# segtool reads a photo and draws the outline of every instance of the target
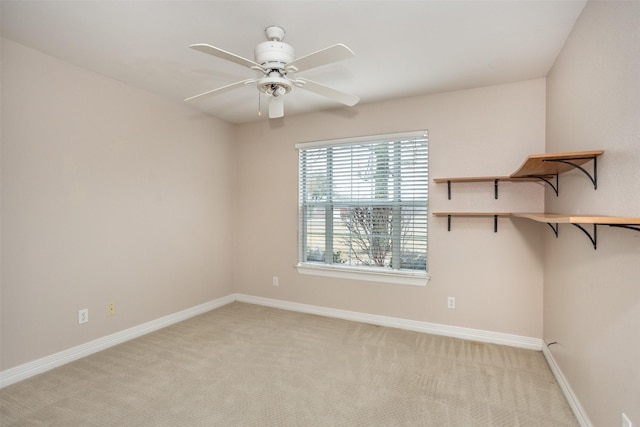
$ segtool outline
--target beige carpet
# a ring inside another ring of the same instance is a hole
[[[541,352],[461,340],[298,313],[242,303],[234,303],[117,346],[0,390],[0,425],[7,426],[423,426],[573,426],[577,424]]]

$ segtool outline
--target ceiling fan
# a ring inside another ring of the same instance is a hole
[[[285,34],[285,30],[278,26],[270,26],[265,29],[266,41],[258,44],[254,50],[255,61],[250,60],[213,46],[206,44],[193,44],[188,47],[243,66],[262,73],[262,77],[254,79],[246,79],[187,98],[186,102],[206,95],[216,95],[251,84],[255,83],[259,91],[267,96],[269,100],[269,118],[278,118],[284,116],[284,96],[291,91],[294,86],[301,88],[349,106],[353,106],[359,102],[359,97],[335,89],[307,79],[294,77],[295,73],[335,62],[355,56],[352,50],[343,44],[337,44],[296,59],[293,47],[283,41]]]

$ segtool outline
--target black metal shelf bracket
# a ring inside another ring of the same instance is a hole
[[[493,215],[494,223],[494,233],[497,233],[498,229],[498,216],[500,215]],[[451,231],[451,223],[452,215],[447,215],[447,231]]]
[[[628,224],[609,224],[610,227],[614,227],[621,228],[629,229],[637,231],[640,231],[640,226],[636,225]]]
[[[566,164],[571,166],[579,170],[583,173],[589,178],[593,185],[595,190],[597,190],[597,156],[592,156],[588,157],[585,157],[569,159],[555,159],[543,160],[546,162],[553,162]],[[593,174],[591,174],[584,168],[582,166],[570,161],[571,160],[593,160]]]
[[[591,181],[595,189],[597,189],[597,156],[591,156],[589,157],[584,157],[568,159],[553,159],[543,160],[544,162],[561,163],[569,165],[585,174]],[[559,174],[555,173],[555,184],[549,179],[549,175],[529,175],[529,177],[539,179],[543,181],[551,187],[557,196],[559,195]],[[570,161],[571,160],[593,160],[593,175],[580,165]]]
[[[558,174],[555,174],[555,186],[553,183],[550,179],[547,178],[548,175],[543,176],[535,175],[531,175],[528,177],[534,178],[541,179],[539,180],[543,181],[551,187],[557,196],[559,195],[559,181]]]
[[[554,233],[556,238],[558,238],[558,234],[559,228],[558,230],[558,225],[556,222],[555,225],[551,223],[546,223],[552,230]]]
[[[498,200],[498,187],[499,179],[495,179],[494,182],[494,198]],[[452,196],[451,184],[451,180],[447,180],[447,188],[448,200],[451,200]]]
[[[583,227],[579,224],[574,224],[571,224],[578,228],[589,238],[593,245],[594,250],[598,249],[597,248],[597,228],[598,224],[593,224],[593,233],[591,234]]]
[[[598,225],[607,225],[610,227],[622,228],[640,232],[640,225],[632,224],[593,224],[593,232],[591,233],[580,224],[572,223],[572,225],[579,229],[588,237],[592,244],[595,251],[597,248],[597,229]],[[558,224],[546,223],[552,230],[557,238],[559,229]]]

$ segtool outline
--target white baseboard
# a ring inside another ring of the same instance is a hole
[[[4,387],[89,355],[143,335],[171,325],[230,303],[235,301],[234,294],[214,300],[142,324],[86,343],[0,372],[0,388]]]
[[[552,353],[545,344],[542,348],[543,354],[550,368],[577,420],[581,427],[591,427],[593,426],[578,399],[554,358]]]
[[[240,294],[235,294],[236,301],[307,313],[384,326],[451,337],[528,349],[541,351],[543,345],[542,339],[488,331],[405,319],[329,308],[286,301]]]

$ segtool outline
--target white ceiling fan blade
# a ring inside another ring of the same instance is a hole
[[[196,95],[190,97],[185,99],[185,101],[189,101],[206,95],[216,95],[238,88],[256,82],[256,80],[252,79],[248,79],[241,81],[237,82],[215,89]]]
[[[284,101],[283,96],[271,96],[269,99],[269,118],[271,119],[276,118],[280,118],[284,116]]]
[[[328,64],[353,57],[355,55],[353,51],[343,44],[337,44],[326,48],[294,60],[286,66],[287,71],[300,72],[316,67]]]
[[[360,98],[357,96],[345,93],[340,91],[307,79],[301,78],[296,80],[295,84],[297,86],[322,96],[324,96],[348,106],[354,106],[359,102]]]
[[[215,56],[219,58],[227,60],[246,67],[254,69],[256,68],[260,70],[264,71],[260,64],[248,59],[224,50],[207,44],[194,44],[189,46],[191,48],[207,54]]]

